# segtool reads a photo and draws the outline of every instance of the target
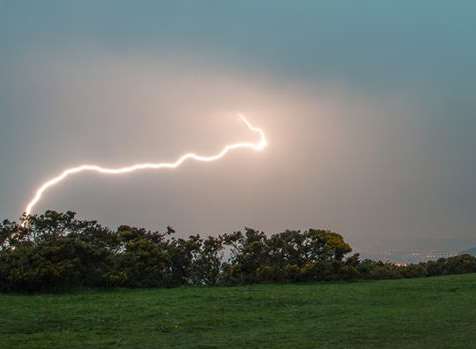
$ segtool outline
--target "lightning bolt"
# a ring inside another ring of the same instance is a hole
[[[64,170],[61,174],[48,180],[37,189],[34,196],[25,209],[25,213],[28,217],[42,198],[46,191],[65,180],[69,177],[84,172],[96,172],[101,174],[114,175],[119,175],[133,172],[141,170],[175,169],[179,167],[188,160],[193,160],[201,162],[211,162],[216,161],[224,157],[231,151],[241,149],[250,149],[256,151],[262,151],[268,144],[264,131],[261,129],[252,125],[242,114],[238,114],[240,120],[245,124],[248,129],[259,136],[259,140],[255,143],[239,143],[226,145],[221,151],[214,155],[206,156],[198,155],[194,153],[187,153],[179,157],[175,162],[165,163],[142,163],[120,168],[106,168],[95,165],[86,164]]]

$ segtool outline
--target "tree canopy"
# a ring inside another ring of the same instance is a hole
[[[191,235],[187,238],[179,238],[170,226],[163,233],[124,225],[112,230],[93,221],[77,219],[74,212],[47,211],[39,215],[25,216],[18,222],[5,220],[0,225],[0,291],[38,291],[61,290],[82,287],[174,287],[184,285],[230,285],[256,283],[396,278],[440,275],[458,273],[476,272],[476,257],[465,255],[424,263],[401,266],[386,262],[360,259],[358,254],[351,255],[352,249],[340,234],[328,230],[310,229],[305,231],[289,230],[279,233],[269,234],[250,228],[239,231],[212,236]]]

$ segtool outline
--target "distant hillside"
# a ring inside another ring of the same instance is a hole
[[[476,256],[476,247],[474,247],[462,252],[462,254],[469,254],[475,256]]]

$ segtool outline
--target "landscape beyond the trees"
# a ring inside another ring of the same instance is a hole
[[[194,235],[186,239],[174,237],[175,231],[169,227],[166,232],[153,232],[140,228],[121,226],[115,231],[102,226],[96,222],[76,219],[74,212],[59,213],[54,211],[48,211],[43,214],[25,217],[19,222],[5,221],[0,224],[0,291],[40,291],[63,290],[81,287],[174,287],[184,285],[232,285],[269,282],[285,282],[401,278],[444,275],[476,272],[476,258],[467,254],[428,262],[403,266],[381,261],[361,260],[358,254],[351,254],[352,248],[339,234],[326,230],[289,231],[273,234],[267,234],[248,228],[241,232],[226,233],[215,237]]]

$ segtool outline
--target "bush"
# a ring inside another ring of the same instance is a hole
[[[368,260],[361,261],[358,253],[346,258],[352,249],[342,236],[332,231],[311,229],[303,232],[290,230],[280,233],[268,235],[250,228],[240,231],[204,239],[197,235],[193,235],[186,239],[175,237],[175,231],[169,226],[165,232],[153,232],[140,228],[121,226],[114,232],[92,221],[77,220],[72,212],[61,213],[48,211],[41,215],[24,217],[20,223],[5,221],[0,224],[0,291],[44,291],[83,287],[173,287],[183,285],[232,285],[265,282],[284,282],[367,279],[390,279],[476,272],[476,257],[465,255],[405,266],[400,266],[387,262]]]

